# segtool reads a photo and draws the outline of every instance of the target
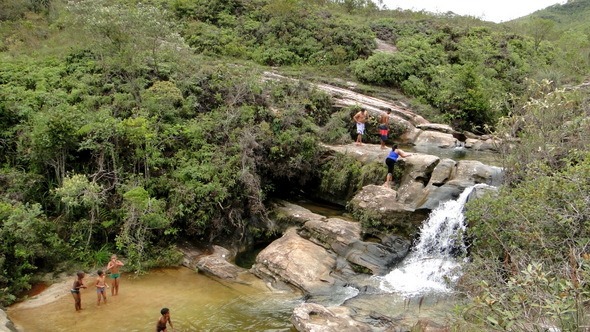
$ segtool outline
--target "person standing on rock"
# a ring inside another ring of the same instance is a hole
[[[353,118],[356,123],[357,133],[356,145],[362,145],[362,136],[364,135],[365,129],[365,124],[367,120],[368,116],[367,117],[367,112],[365,109],[361,109],[360,111],[355,114]]]
[[[395,164],[400,157],[405,158],[411,155],[398,148],[398,146],[394,143],[390,152],[385,160],[385,164],[386,164],[388,169],[388,173],[386,178],[386,182],[382,185],[386,187],[390,187],[393,183],[393,172]]]
[[[382,114],[380,118],[379,125],[379,129],[381,141],[381,149],[386,149],[385,142],[388,138],[389,124],[389,120],[392,110],[388,108],[386,112],[387,113]]]

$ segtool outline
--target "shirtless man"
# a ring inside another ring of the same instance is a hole
[[[368,117],[366,111],[367,110],[361,109],[362,110],[355,114],[353,118],[356,123],[357,133],[356,145],[362,145],[362,136],[364,135],[365,129],[365,121],[366,123]]]
[[[389,120],[392,110],[388,108],[386,113],[381,115],[379,123],[379,128],[381,140],[381,149],[385,149],[386,148],[385,143],[388,137],[389,125]]]
[[[112,279],[112,283],[111,292],[112,296],[117,295],[118,293],[119,284],[120,272],[119,268],[124,265],[121,261],[117,259],[117,255],[112,255],[106,270],[111,272],[110,277]]]

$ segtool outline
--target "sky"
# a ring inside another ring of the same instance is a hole
[[[492,21],[498,23],[507,21],[527,15],[555,4],[562,4],[568,1],[563,0],[466,0],[382,0],[389,10],[398,8],[419,11],[423,10],[436,13],[444,13],[451,11],[457,14],[474,16],[488,21]]]

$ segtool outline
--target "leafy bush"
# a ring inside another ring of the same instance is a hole
[[[469,288],[474,300],[468,308],[469,315],[487,320],[488,324],[498,326],[508,331],[529,331],[531,326],[554,325],[563,330],[577,330],[586,323],[584,303],[590,298],[590,294],[587,290],[590,274],[588,246],[590,237],[590,225],[587,217],[590,213],[588,202],[590,198],[590,155],[586,154],[583,160],[556,173],[537,174],[534,178],[513,189],[505,189],[496,197],[490,197],[469,203],[467,218],[470,224],[470,234],[474,239],[471,251],[473,262],[469,267],[463,285]]]
[[[39,204],[26,205],[19,203],[12,203],[0,201],[0,291],[0,304],[5,305],[10,304],[16,300],[16,295],[31,287],[30,283],[32,274],[40,267],[39,262],[44,262],[42,266],[51,266],[58,263],[62,259],[67,258],[64,254],[66,246],[59,238],[54,225],[47,221]]]
[[[253,58],[258,62],[265,65],[274,66],[292,65],[301,62],[301,58],[296,54],[290,50],[285,48],[262,48],[253,54]]]
[[[470,251],[472,263],[467,266],[462,285],[473,301],[466,309],[465,317],[487,324],[494,328],[509,331],[528,331],[544,326],[557,328],[566,331],[577,331],[587,324],[586,304],[590,298],[588,291],[590,252],[590,224],[588,218],[590,214],[590,159],[587,136],[577,134],[590,129],[587,117],[588,99],[579,99],[578,93],[551,89],[549,82],[531,84],[525,105],[500,124],[505,137],[512,135],[519,137],[519,144],[507,141],[502,147],[506,155],[507,185],[497,194],[468,202],[466,216],[469,223],[469,236],[473,239]]]
[[[348,130],[348,126],[350,122],[349,110],[344,110],[332,114],[329,119],[325,126],[321,130],[319,134],[320,139],[324,142],[330,144],[344,144],[350,142],[350,134]]]

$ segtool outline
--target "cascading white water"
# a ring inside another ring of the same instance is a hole
[[[461,257],[465,257],[466,249],[462,239],[465,229],[463,209],[469,195],[475,187],[484,185],[477,185],[467,188],[457,200],[444,202],[431,212],[428,218],[421,227],[419,240],[405,259],[393,270],[381,279],[380,287],[384,292],[399,293],[405,296],[414,296],[429,293],[449,293],[453,291],[452,286],[461,274]]]

